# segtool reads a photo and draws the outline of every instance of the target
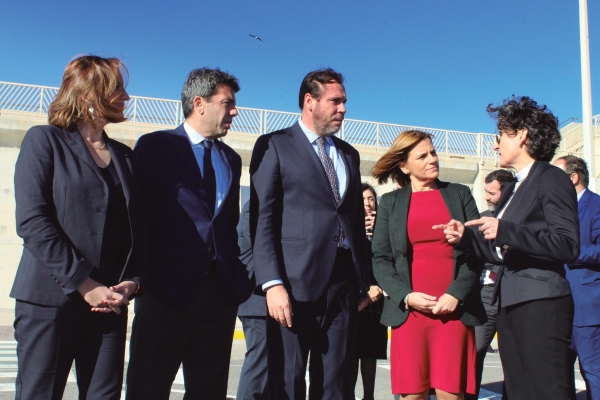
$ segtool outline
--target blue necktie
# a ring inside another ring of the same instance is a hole
[[[203,141],[204,150],[203,165],[204,173],[203,180],[206,196],[207,205],[213,214],[215,212],[216,192],[216,183],[215,172],[212,163],[212,153],[213,142],[208,140]]]

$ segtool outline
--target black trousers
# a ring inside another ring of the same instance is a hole
[[[481,384],[485,358],[487,353],[487,350],[491,343],[497,330],[498,302],[493,302],[493,293],[496,287],[490,286],[483,286],[481,290],[481,296],[483,304],[487,314],[488,320],[484,325],[476,326],[475,329],[475,333],[477,353],[476,370],[476,394],[474,395],[465,393],[465,400],[478,400]]]
[[[171,309],[165,306],[150,293],[136,299],[136,314],[133,324],[130,345],[130,359],[127,374],[126,400],[151,400],[169,399],[171,387],[180,366],[182,364],[185,388],[184,400],[197,399],[226,400],[227,386],[232,343],[236,317],[237,307],[226,303],[223,299],[224,294],[219,292],[216,273],[207,273],[204,287],[199,288],[200,294],[195,304],[188,310]]]
[[[268,365],[268,398],[273,400],[306,399],[305,375],[310,353],[309,375],[310,379],[309,399],[343,400],[354,399],[354,388],[352,380],[357,326],[358,302],[356,276],[353,266],[351,252],[347,250],[338,250],[331,277],[324,292],[315,302],[298,302],[291,295],[291,301],[293,314],[292,328],[285,328],[272,318],[267,317]]]
[[[498,318],[498,337],[505,382],[503,400],[541,399],[566,400],[570,399],[568,365],[573,316],[573,300],[570,295],[565,297],[535,300],[507,307],[500,307]]]
[[[239,382],[236,399],[241,400],[265,400],[267,397],[267,364],[268,350],[266,336],[266,330],[267,324],[266,317],[248,317],[240,316],[243,327],[246,345],[246,351]]]
[[[116,400],[120,399],[122,389],[127,321],[127,307],[122,307],[120,316],[113,313],[106,314],[90,312],[90,306],[82,299],[78,298],[65,307],[52,307],[20,301],[16,302],[14,327],[17,344],[18,372],[15,384],[16,391],[15,400],[40,399],[61,400],[71,367],[75,360],[79,400],[92,399]]]

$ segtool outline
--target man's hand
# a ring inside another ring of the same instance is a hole
[[[446,224],[433,225],[432,229],[437,230],[443,229],[443,231],[446,236],[447,242],[454,245],[459,243],[463,235],[465,226],[459,221],[455,220],[452,220]]]
[[[431,313],[437,304],[435,296],[431,296],[424,293],[418,292],[411,292],[406,299],[406,305],[419,311],[426,313]]]
[[[370,304],[371,304],[371,301],[369,297],[367,297],[361,301],[358,306],[358,310],[359,312],[363,310],[365,308]]]
[[[368,297],[372,303],[376,302],[381,296],[383,292],[383,290],[379,287],[375,285],[371,286],[367,294]]]
[[[292,308],[287,291],[281,283],[268,288],[266,291],[266,299],[269,315],[283,326],[290,328],[292,327],[292,321],[293,313]]]
[[[435,307],[432,311],[433,314],[448,314],[454,312],[459,304],[459,300],[452,296],[448,294],[443,294],[440,298]]]
[[[496,239],[498,229],[499,221],[497,218],[491,217],[481,217],[481,218],[474,220],[466,222],[464,226],[479,226],[478,231],[488,240],[492,240]]]
[[[372,236],[376,217],[376,211],[371,211],[371,215],[369,215],[365,216],[365,225],[366,235],[368,236]]]
[[[88,277],[80,286],[77,290],[88,304],[91,306],[91,311],[106,313],[114,312],[117,314],[121,314],[120,306],[129,304],[128,300],[120,293],[114,292],[107,287]]]
[[[127,281],[123,281],[116,285],[110,287],[110,290],[119,293],[125,297],[127,299],[129,299],[132,294],[134,294],[138,287],[138,286],[137,282],[130,280],[125,280]]]

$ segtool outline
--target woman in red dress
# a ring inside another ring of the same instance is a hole
[[[381,184],[392,178],[403,188],[385,195],[381,199],[372,245],[373,253],[373,269],[375,277],[386,294],[381,322],[393,328],[390,351],[392,392],[410,400],[426,399],[428,394],[435,391],[439,400],[464,399],[464,393],[476,393],[475,374],[476,352],[473,326],[485,323],[486,316],[479,293],[479,278],[482,266],[482,261],[455,250],[447,241],[443,232],[431,229],[435,225],[447,222],[451,216],[455,220],[466,221],[479,216],[473,197],[466,186],[438,181],[439,163],[430,134],[418,131],[406,131],[397,137],[390,149],[376,164],[373,175]]]

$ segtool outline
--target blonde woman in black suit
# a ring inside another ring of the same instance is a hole
[[[61,399],[73,361],[75,361],[80,398],[119,399],[122,387],[128,301],[140,288],[137,267],[138,229],[132,151],[123,144],[108,138],[103,129],[106,124],[125,121],[124,110],[129,97],[125,89],[126,69],[119,59],[93,56],[81,56],[67,64],[61,87],[49,110],[49,125],[32,127],[24,137],[15,170],[15,187],[17,232],[24,240],[23,252],[11,293],[16,300],[14,328],[17,342],[18,372],[16,380],[16,399]]]
[[[572,183],[564,171],[549,164],[560,141],[557,118],[544,106],[540,106],[529,97],[512,97],[497,106],[488,105],[488,113],[496,118],[498,132],[496,148],[500,156],[499,167],[516,169],[516,181],[505,185],[493,217],[484,217],[464,224],[455,220],[444,226],[436,227],[445,230],[449,242],[455,244],[456,248],[502,266],[498,272],[499,306],[497,325],[500,354],[504,371],[505,387],[503,399],[546,399],[569,400],[568,354],[573,318],[573,301],[569,284],[565,276],[564,264],[576,261],[579,253],[579,225],[576,192]],[[464,225],[478,227],[479,233],[469,229],[464,229]]]

